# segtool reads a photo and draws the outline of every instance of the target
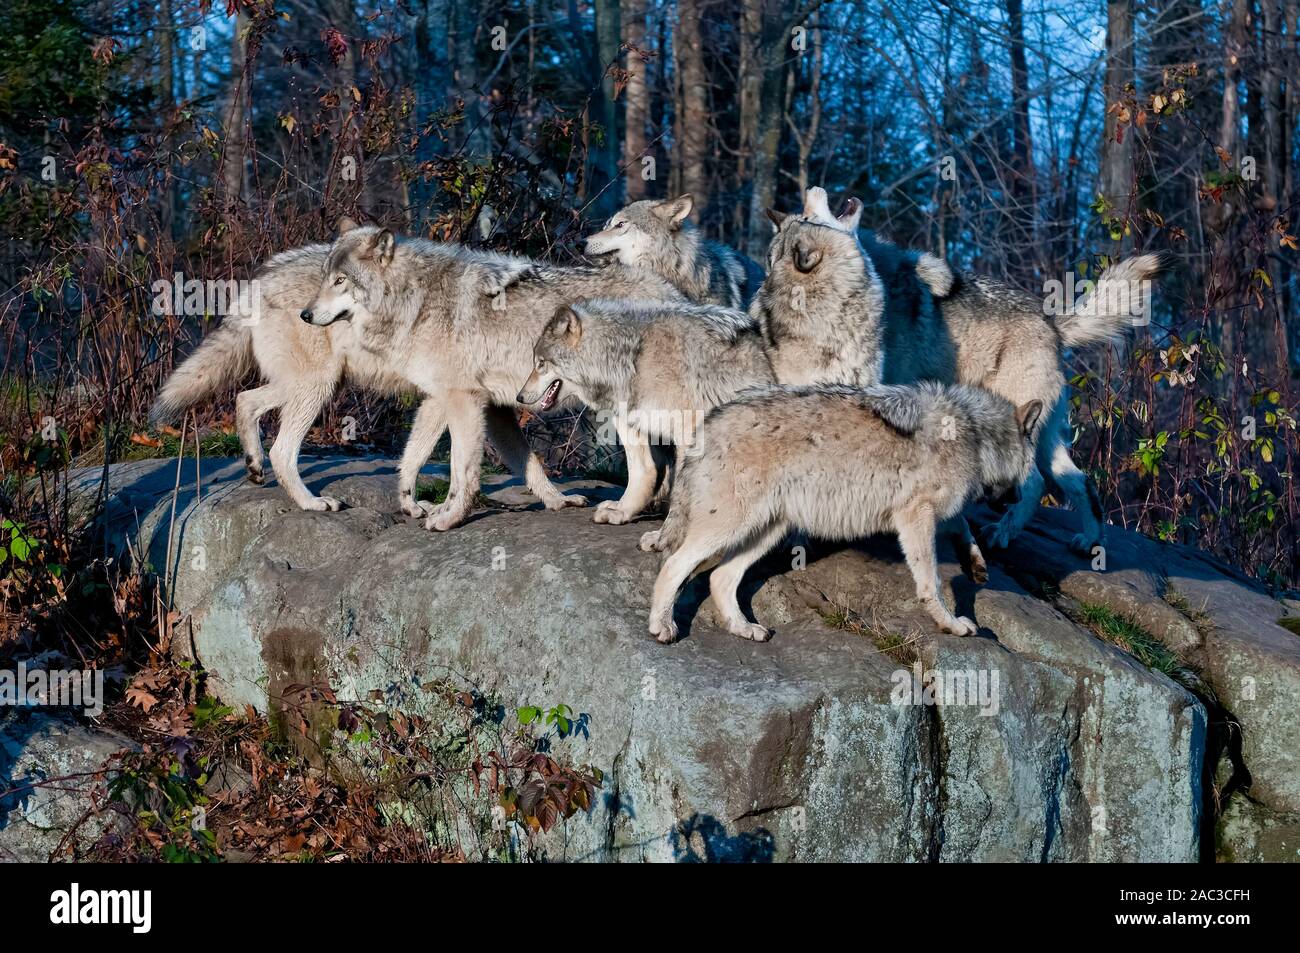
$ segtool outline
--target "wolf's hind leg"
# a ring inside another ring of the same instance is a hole
[[[949,539],[964,573],[978,584],[986,584],[988,577],[987,565],[980,548],[971,531],[969,523],[964,514],[959,513],[940,524],[939,532]]]
[[[968,618],[954,616],[942,602],[935,547],[936,525],[934,514],[928,506],[918,505],[904,510],[895,516],[899,541],[916,586],[917,595],[927,611],[944,632],[960,636],[976,634],[977,626]]]
[[[1072,538],[1070,545],[1076,553],[1091,557],[1093,549],[1104,542],[1103,514],[1099,496],[1094,482],[1080,470],[1073,460],[1068,446],[1063,439],[1056,439],[1049,451],[1050,457],[1046,462],[1051,481],[1058,487],[1078,514],[1082,524],[1082,531]]]
[[[451,440],[450,486],[447,498],[443,506],[429,513],[424,528],[439,531],[445,531],[463,522],[471,512],[481,484],[481,469],[484,447],[485,408],[479,396],[465,391],[453,391],[446,394],[445,404]]]
[[[244,453],[244,461],[250,481],[256,484],[264,483],[263,450],[261,440],[260,419],[264,414],[280,405],[279,391],[270,383],[238,394],[236,398],[236,426]]]
[[[778,524],[761,532],[759,536],[743,547],[729,554],[710,576],[710,589],[715,605],[729,631],[742,638],[757,641],[767,641],[770,637],[771,631],[757,622],[751,623],[744,617],[737,599],[738,588],[746,572],[785,537],[788,528],[783,524]]]
[[[523,477],[529,490],[540,499],[548,510],[556,510],[571,506],[586,506],[588,501],[585,497],[577,494],[563,494],[551,481],[536,454],[532,452],[519,425],[514,408],[500,405],[488,405],[485,415],[488,435],[505,464],[515,475]]]
[[[666,558],[656,579],[654,587],[648,625],[649,632],[661,643],[670,643],[676,639],[677,630],[673,617],[673,610],[680,587],[706,562],[714,558],[728,547],[727,541],[707,538],[701,533],[693,533],[688,529],[686,538],[676,550]]]
[[[433,504],[416,500],[415,495],[419,473],[447,427],[447,416],[445,406],[439,398],[428,395],[419,406],[401,458],[399,481],[399,499],[402,512],[406,515],[415,517],[428,516],[434,509]],[[449,487],[448,498],[452,494]]]
[[[306,387],[290,395],[281,407],[279,431],[270,451],[270,458],[277,480],[301,509],[316,511],[336,511],[342,506],[339,500],[329,497],[315,497],[304,484],[298,471],[298,457],[302,442],[321,409],[328,402],[333,390],[332,386],[328,388]]]

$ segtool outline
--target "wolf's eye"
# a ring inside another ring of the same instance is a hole
[[[341,276],[336,277],[333,283],[334,286],[340,286],[344,284],[346,280],[346,277],[339,275]]]
[[[622,229],[626,227],[627,223],[625,222],[618,222],[614,227],[617,229]]]

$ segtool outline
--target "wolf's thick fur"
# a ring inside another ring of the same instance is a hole
[[[881,532],[896,532],[923,604],[942,630],[961,636],[977,631],[973,621],[951,614],[940,599],[935,549],[936,528],[979,494],[997,495],[1022,482],[1035,460],[1031,434],[1043,406],[1036,400],[1018,409],[1004,399],[977,388],[926,383],[912,386],[773,388],[719,407],[707,417],[686,457],[664,533],[671,550],[655,583],[648,630],[664,643],[677,637],[672,610],[681,585],[708,562],[721,559],[709,578],[714,604],[733,634],[762,642],[771,634],[763,625],[745,620],[735,596],[744,572],[794,529],[831,540],[853,540]]]
[[[1044,315],[1042,300],[993,280],[954,274],[941,259],[900,250],[869,237],[857,244],[861,205],[854,200],[838,218],[830,213],[823,190],[810,189],[802,216],[781,216],[769,256],[769,274],[751,309],[762,325],[780,383],[907,383],[923,379],[981,386],[1018,404],[1040,399],[1047,409],[1038,448],[1038,466],[1029,476],[1019,504],[990,529],[989,542],[1005,547],[1027,524],[1047,484],[1060,491],[1080,514],[1084,530],[1072,540],[1077,551],[1088,552],[1102,540],[1101,512],[1096,494],[1070,457],[1063,352],[1067,346],[1095,344],[1116,338],[1133,322],[1130,314],[1107,307],[1135,282],[1152,279],[1166,266],[1160,255],[1137,255],[1105,270],[1091,293],[1060,316]],[[865,281],[868,289],[850,299],[822,291]],[[859,246],[863,264],[855,263],[834,233],[838,231]],[[808,303],[802,310],[788,306],[791,301]]]
[[[517,397],[521,403],[552,402],[562,393],[571,393],[593,408],[611,415],[626,452],[630,479],[621,500],[598,505],[595,521],[621,524],[635,518],[649,503],[655,491],[656,471],[649,448],[671,441],[676,446],[679,463],[705,413],[749,388],[773,384],[774,377],[755,323],[743,312],[715,306],[596,300],[559,309],[534,346],[535,368]]]
[[[468,517],[477,493],[485,435],[492,440],[504,461],[550,509],[585,504],[583,497],[562,495],[551,483],[517,426],[514,396],[532,366],[532,345],[558,305],[607,293],[680,301],[675,288],[648,272],[622,268],[569,268],[418,240],[397,242],[389,231],[345,225],[334,245],[313,245],[276,255],[260,271],[262,314],[256,323],[222,327],[179,368],[163,389],[152,416],[163,421],[236,379],[253,359],[266,383],[238,395],[235,414],[251,480],[262,482],[262,456],[258,419],[269,410],[280,408],[280,428],[270,454],[277,477],[299,507],[318,510],[338,509],[338,500],[312,496],[297,472],[298,448],[314,420],[343,380],[383,393],[410,391],[425,394],[402,457],[399,494],[404,513],[427,516],[427,527],[444,531]],[[414,501],[416,477],[443,432],[449,428],[452,442],[451,486],[446,503],[434,508]]]
[[[746,308],[763,279],[762,271],[752,260],[728,246],[704,238],[688,219],[694,199],[688,194],[671,200],[642,200],[626,206],[609,219],[604,229],[587,237],[585,250],[588,255],[612,255],[625,265],[650,269],[671,283],[693,302],[737,308]]]

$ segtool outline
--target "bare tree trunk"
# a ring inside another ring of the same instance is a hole
[[[174,56],[174,26],[171,0],[160,0],[158,11],[157,29],[159,52],[159,129],[165,131],[174,111],[175,105]],[[174,214],[175,198],[174,186],[169,176],[164,185],[159,198],[160,224],[164,235],[170,238]]]
[[[627,84],[624,93],[625,133],[623,147],[623,160],[625,180],[625,201],[630,202],[645,198],[647,194],[646,180],[643,176],[643,158],[647,145],[647,122],[650,110],[649,91],[646,73],[647,63],[637,51],[646,49],[646,0],[622,0],[623,19],[622,23],[623,39],[629,48],[626,55]]]
[[[239,202],[243,198],[246,159],[245,150],[247,138],[246,119],[247,86],[246,67],[246,35],[252,21],[242,7],[236,17],[232,36],[230,74],[227,102],[223,111],[224,149],[222,160],[222,176],[224,201],[229,205]]]
[[[704,4],[701,0],[679,0],[677,26],[674,36],[674,56],[678,77],[676,124],[677,160],[672,174],[676,192],[690,192],[695,199],[691,219],[698,221],[700,212],[708,203],[705,162],[707,153],[709,124],[708,76],[705,67],[701,23]]]
[[[1026,57],[1022,0],[1006,0],[1010,46],[1012,110],[1012,216],[1017,228],[1009,247],[1014,248],[1013,257],[1023,265],[1038,257],[1037,232],[1037,195],[1028,103],[1029,83]]]
[[[475,40],[477,30],[481,20],[479,5],[475,0],[459,0],[450,4],[450,20],[448,29],[449,61],[452,66],[452,86],[450,93],[452,98],[461,97],[465,103],[465,120],[459,129],[457,144],[464,147],[468,152],[482,154],[488,151],[490,139],[481,107],[479,86],[480,78]]]
[[[743,195],[750,187],[756,145],[763,77],[762,65],[763,19],[763,0],[742,0],[739,27],[739,87],[738,154],[736,158],[736,177],[737,193]],[[747,209],[737,204],[733,226],[736,234],[742,234]]]
[[[1235,275],[1234,236],[1237,230],[1235,222],[1241,210],[1234,196],[1227,192],[1223,201],[1210,206],[1205,217],[1206,223],[1217,232],[1207,283],[1207,298],[1218,305],[1213,312],[1212,334],[1222,350],[1227,372],[1223,379],[1230,404],[1235,413],[1235,399],[1242,370],[1242,358],[1237,340],[1240,323],[1236,318],[1242,291],[1240,279]],[[1224,49],[1224,82],[1218,150],[1221,159],[1235,167],[1239,159],[1241,144],[1240,124],[1241,115],[1239,86],[1248,39],[1248,28],[1251,0],[1233,0]]]
[[[813,49],[806,121],[796,123],[787,108],[787,121],[798,146],[798,183],[800,195],[804,194],[810,185],[809,160],[819,130],[822,104],[820,95],[821,75],[823,64],[823,45],[822,34],[814,18],[810,28],[812,35]]]
[[[601,72],[601,123],[604,129],[604,140],[597,157],[602,187],[617,180],[620,151],[619,145],[616,101],[614,95],[614,78],[609,68],[617,65],[621,40],[620,0],[593,0],[598,53],[598,68]],[[611,189],[605,192],[607,206],[617,202],[617,191]]]
[[[1123,97],[1126,84],[1134,82],[1133,15],[1133,0],[1108,0],[1105,85],[1107,106],[1100,174],[1100,192],[1114,208],[1117,215],[1126,216],[1130,213],[1130,196],[1133,190],[1132,130],[1119,124],[1118,110],[1110,107]]]
[[[1279,0],[1259,0],[1264,32],[1264,57],[1261,94],[1266,140],[1265,144],[1263,193],[1262,197],[1267,204],[1267,211],[1275,211],[1284,195],[1284,181],[1290,150],[1286,135],[1286,96],[1281,35],[1282,18]]]
[[[789,25],[783,22],[779,12],[771,10],[764,2],[762,13],[761,40],[756,64],[762,75],[756,122],[751,181],[752,185],[745,250],[752,257],[763,258],[771,232],[763,210],[775,204],[778,161],[784,117],[786,77],[789,70],[787,47],[789,40]]]
[[[1247,40],[1247,23],[1251,5],[1250,0],[1233,0],[1230,22],[1227,26],[1224,50],[1224,84],[1219,141],[1220,147],[1235,159],[1240,143],[1240,109],[1238,86],[1241,76],[1241,67]]]

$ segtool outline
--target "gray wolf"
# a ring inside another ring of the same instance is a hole
[[[692,302],[737,308],[746,308],[764,278],[762,272],[752,260],[729,246],[705,239],[687,218],[693,207],[693,196],[686,194],[671,200],[642,200],[626,206],[610,218],[603,229],[586,238],[585,253],[592,256],[612,256],[625,265],[650,269],[673,284]]]
[[[1164,271],[1166,259],[1152,254],[1133,256],[1106,269],[1088,294],[1056,315],[1045,315],[1042,300],[997,281],[953,273],[941,259],[899,249],[858,232],[862,204],[853,198],[838,216],[831,214],[823,190],[810,188],[802,215],[773,215],[777,228],[769,253],[769,275],[750,309],[761,323],[780,383],[907,383],[921,379],[982,386],[1019,405],[1037,399],[1045,406],[1037,464],[1023,489],[1020,504],[987,529],[987,542],[1003,548],[1026,526],[1047,485],[1065,497],[1080,514],[1084,529],[1071,542],[1076,550],[1087,554],[1102,541],[1102,514],[1096,489],[1071,460],[1063,351],[1093,345],[1117,339],[1135,321],[1131,311],[1118,303],[1136,300],[1139,287]],[[862,264],[853,261],[843,241],[848,238],[860,249]],[[825,288],[865,289],[838,299]]]
[[[709,579],[712,597],[730,632],[745,639],[767,640],[769,629],[745,619],[735,596],[744,572],[793,530],[832,540],[853,540],[881,532],[896,532],[923,606],[943,631],[958,635],[974,634],[974,622],[951,614],[941,600],[935,549],[936,530],[978,495],[997,497],[1014,492],[1034,466],[1032,434],[1044,406],[1037,399],[1017,408],[1005,399],[978,388],[929,382],[911,386],[885,385],[862,389],[833,385],[775,388],[723,405],[708,415],[686,457],[661,539],[670,552],[656,577],[648,630],[665,644],[676,639],[673,608],[679,589],[689,577],[714,560],[720,560]]]
[[[259,419],[278,407],[281,425],[270,455],[278,479],[300,508],[338,510],[338,500],[311,495],[297,471],[298,450],[309,428],[342,381],[383,393],[416,392],[424,395],[400,462],[399,497],[403,513],[426,517],[427,528],[445,531],[468,517],[478,491],[485,437],[491,440],[505,463],[549,509],[586,504],[582,496],[562,494],[551,482],[520,431],[514,399],[518,383],[531,369],[533,343],[558,304],[611,292],[651,298],[680,299],[674,287],[647,272],[623,268],[570,268],[419,240],[398,241],[391,231],[344,221],[333,245],[313,245],[276,255],[260,271],[262,312],[254,322],[223,322],[173,374],[161,389],[150,418],[165,421],[258,368],[265,383],[237,396],[236,418],[250,480],[263,481]],[[413,499],[418,473],[444,431],[449,431],[453,445],[448,499],[436,508]]]
[[[715,306],[608,300],[595,300],[559,308],[536,342],[534,368],[518,394],[518,402],[547,408],[564,395],[571,395],[611,418],[627,454],[629,480],[621,500],[601,503],[595,511],[595,522],[626,523],[644,510],[654,495],[657,473],[649,448],[673,443],[679,462],[705,413],[750,388],[772,384],[775,380],[755,323],[743,312]]]

